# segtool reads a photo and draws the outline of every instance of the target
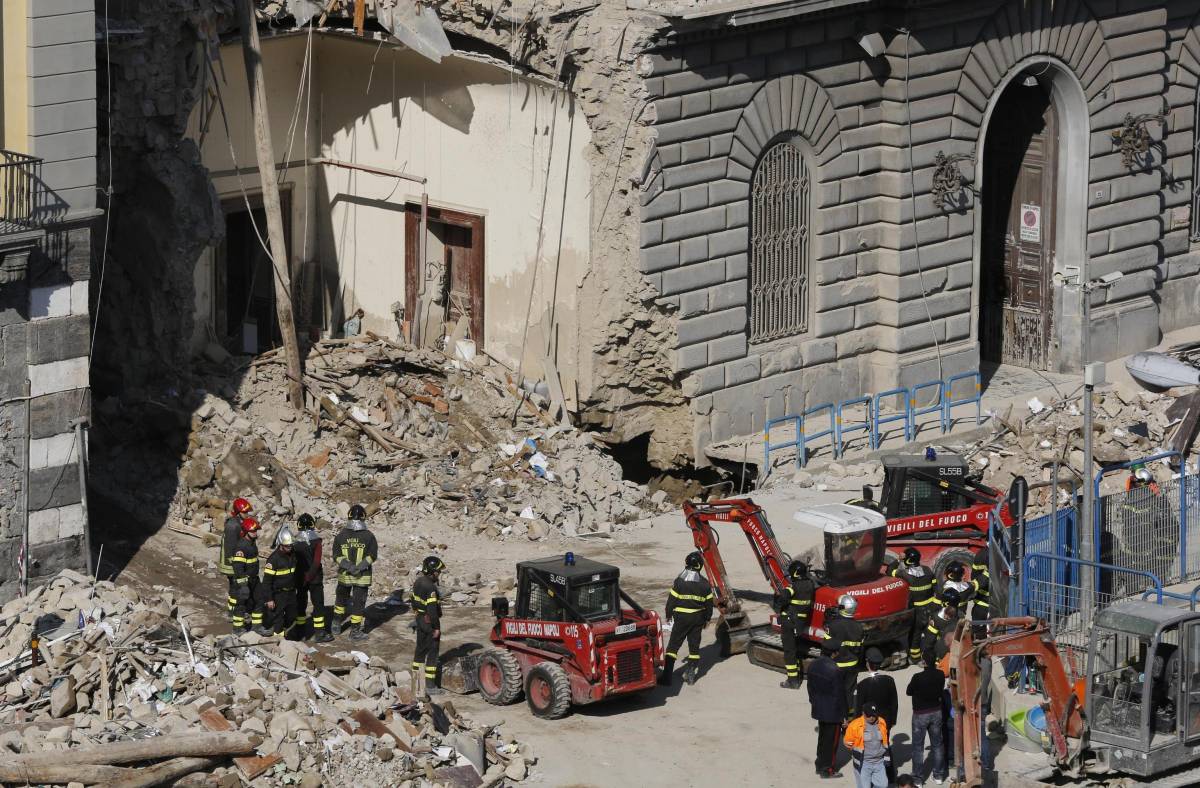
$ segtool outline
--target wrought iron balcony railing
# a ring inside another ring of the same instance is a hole
[[[39,209],[44,201],[45,187],[41,177],[42,159],[24,154],[0,149],[0,233],[6,234],[36,229],[42,225]]]

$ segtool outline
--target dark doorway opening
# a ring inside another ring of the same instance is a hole
[[[979,301],[979,333],[981,361],[1010,364],[1042,370],[1049,369],[1054,306],[1052,285],[1059,121],[1047,86],[1031,74],[1017,76],[1002,93],[993,111],[984,143],[982,204],[983,214]]]
[[[406,207],[406,315],[421,322],[421,338],[426,342],[451,334],[460,318],[466,317],[470,336],[479,348],[484,348],[484,217],[435,207],[427,210],[425,285],[422,295],[419,273],[421,207],[409,203]]]
[[[281,337],[276,314],[274,274],[271,261],[263,247],[267,239],[267,225],[260,195],[250,197],[250,211],[246,207],[246,201],[240,198],[223,202],[227,234],[217,250],[214,289],[215,325],[221,333],[224,345],[234,353],[261,353],[281,345]],[[284,190],[281,195],[285,240],[290,234],[290,194]]]

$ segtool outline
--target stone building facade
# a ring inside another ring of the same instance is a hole
[[[18,594],[26,567],[31,585],[63,568],[85,569],[86,518],[79,472],[80,457],[86,455],[74,425],[89,416],[90,289],[93,227],[96,216],[96,17],[90,0],[13,0],[3,4],[3,150],[0,154],[0,604]]]
[[[768,419],[821,403],[950,376],[991,361],[1065,372],[1080,369],[1084,342],[1090,341],[1090,360],[1106,360],[1152,346],[1167,332],[1195,323],[1200,312],[1200,224],[1194,206],[1197,87],[1200,70],[1200,17],[1195,2],[1126,0],[991,0],[790,2],[699,3],[671,9],[648,3],[669,25],[660,45],[638,58],[658,136],[642,184],[640,269],[678,316],[677,366],[692,407],[696,456],[713,440],[760,432]],[[1084,327],[1080,283],[1119,273],[1121,278],[1090,289],[1090,322]]]

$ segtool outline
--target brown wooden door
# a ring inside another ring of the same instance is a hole
[[[484,348],[484,217],[445,209],[429,208],[427,214],[429,232],[441,245],[440,259],[443,273],[434,280],[427,279],[426,289],[439,285],[445,290],[432,306],[438,320],[455,322],[464,314],[469,315],[471,336],[479,348]],[[410,321],[416,313],[417,296],[420,286],[417,261],[420,249],[420,205],[408,204],[406,210],[406,316]],[[427,254],[432,254],[432,242],[427,249]]]
[[[1026,87],[1019,77],[1006,90],[993,111],[985,144],[984,227],[981,267],[980,318],[981,359],[1037,369],[1048,369],[1053,313],[1052,285],[1057,164],[1057,117],[1048,93],[1041,85]]]

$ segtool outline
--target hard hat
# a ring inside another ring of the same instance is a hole
[[[961,597],[958,591],[953,588],[943,589],[942,596],[943,605],[947,607],[956,607],[959,605]]]
[[[254,510],[251,504],[247,499],[239,497],[234,500],[232,504],[232,512],[236,515],[246,514]]]
[[[312,515],[307,513],[302,513],[297,520],[297,526],[302,530],[314,530],[316,526],[316,522]]]
[[[425,557],[422,563],[422,572],[426,574],[432,574],[440,571],[445,568],[445,564],[439,557],[432,555]]]
[[[240,533],[244,537],[252,534],[256,536],[261,527],[258,521],[252,517],[242,519]]]
[[[858,607],[858,603],[856,598],[848,594],[842,594],[838,600],[838,606],[843,616],[848,617],[853,617]]]
[[[350,507],[348,514],[348,518],[351,520],[365,520],[367,515],[364,507],[360,504],[355,504]]]
[[[962,579],[966,567],[960,561],[952,561],[947,567],[945,571],[946,577],[958,581]]]
[[[789,563],[787,572],[789,577],[796,579],[802,579],[807,577],[808,573],[808,565],[802,560],[796,559]]]
[[[1134,477],[1139,481],[1145,483],[1149,483],[1153,481],[1153,475],[1143,466],[1138,466],[1134,472]]]
[[[291,530],[285,525],[279,532],[277,540],[279,546],[284,546],[289,547],[293,546],[295,539]]]
[[[920,564],[921,556],[920,552],[917,548],[909,546],[905,549],[903,555],[904,563],[909,566],[916,566]]]
[[[690,570],[695,571],[700,571],[703,567],[703,555],[698,551],[693,551],[686,556],[685,561],[685,567]]]

